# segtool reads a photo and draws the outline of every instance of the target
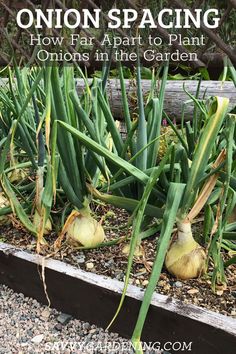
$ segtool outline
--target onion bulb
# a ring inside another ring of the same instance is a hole
[[[66,231],[67,239],[68,243],[78,246],[91,247],[95,247],[99,244],[103,242],[105,238],[104,230],[100,222],[96,221],[91,215],[83,215],[75,211],[76,216],[69,224]]]
[[[183,223],[178,223],[178,233],[177,240],[173,241],[168,250],[166,256],[165,261],[165,265],[168,271],[179,279],[185,280],[198,277],[203,273],[205,266],[206,254],[204,250],[194,239],[192,235],[191,225],[188,221]]]
[[[39,230],[40,227],[41,229],[41,218],[37,210],[36,209],[33,220],[33,224],[34,224],[37,230]],[[48,218],[46,222],[46,224],[44,230],[44,235],[49,235],[52,230],[52,224],[50,219]]]

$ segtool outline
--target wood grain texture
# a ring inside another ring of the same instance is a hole
[[[164,108],[167,114],[173,119],[180,120],[183,107],[185,103],[185,121],[191,120],[194,106],[188,95],[184,92],[183,85],[187,91],[193,95],[197,92],[198,81],[188,80],[183,81],[181,80],[168,80],[166,86]],[[200,99],[205,98],[205,99],[216,96],[220,96],[229,98],[230,102],[229,108],[232,109],[236,106],[236,89],[233,82],[227,81],[223,84],[219,81],[203,81],[201,84],[201,88],[199,97]],[[112,112],[115,118],[119,120],[123,120],[123,108],[121,96],[121,92],[119,80],[115,79],[109,79],[107,85],[107,92],[109,99]],[[125,80],[126,90],[129,100],[130,108],[131,112],[134,111],[137,105],[136,98],[136,86],[134,80]],[[76,82],[77,91],[80,96],[83,93],[85,88],[84,81],[79,78]],[[143,92],[145,96],[149,93],[151,84],[150,80],[142,80]],[[7,86],[7,80],[3,78],[0,82],[0,86]],[[161,82],[159,81],[155,87],[158,94]],[[90,85],[92,83],[92,79],[88,79]]]
[[[198,81],[190,80],[183,81],[179,80],[178,81],[172,80],[174,81],[167,81],[165,99],[164,108],[168,115],[173,119],[180,120],[183,105],[185,102],[185,120],[191,120],[193,113],[193,104],[188,95],[184,91],[183,87],[185,84],[185,89],[194,96],[197,90]],[[233,83],[228,81],[222,84],[220,81],[202,81],[201,86],[200,94],[199,98],[202,99],[203,97],[208,98],[212,96],[220,96],[230,98],[230,108],[236,107],[236,89]],[[113,115],[118,119],[123,120],[123,111],[120,86],[119,80],[115,79],[108,80],[107,91]],[[125,80],[127,93],[129,98],[131,110],[135,108],[135,102],[134,98],[136,95],[135,81]],[[149,92],[151,83],[150,80],[142,80],[142,84],[144,95]],[[84,84],[83,80],[77,80],[77,89],[80,95],[84,89]],[[157,82],[156,88],[158,93],[160,86],[160,82]],[[89,80],[90,84],[93,81]]]

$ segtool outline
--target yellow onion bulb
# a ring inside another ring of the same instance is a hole
[[[36,209],[33,220],[33,223],[38,231],[41,226],[41,217]],[[44,230],[44,235],[47,235],[51,233],[52,229],[52,224],[50,219],[48,218],[46,222],[46,224]]]
[[[204,250],[193,238],[191,229],[191,225],[188,221],[188,223],[178,223],[178,236],[176,241],[172,242],[166,255],[165,262],[166,269],[173,275],[179,279],[185,280],[194,278],[198,277],[203,273],[205,266],[206,254]]]
[[[90,247],[95,247],[99,244],[103,242],[105,238],[104,230],[100,222],[96,221],[91,215],[84,215],[77,213],[77,215],[69,225],[66,232],[67,238],[68,243],[79,246]]]

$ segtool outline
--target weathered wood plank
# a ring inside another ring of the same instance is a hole
[[[193,112],[193,104],[188,95],[184,91],[183,87],[185,84],[185,89],[194,96],[197,90],[198,81],[190,80],[181,81],[183,80],[168,80],[166,86],[164,108],[168,115],[173,119],[180,120],[183,106],[185,102],[185,120],[191,120]],[[227,81],[223,83],[219,81],[203,81],[201,84],[201,88],[199,98],[208,98],[214,96],[221,96],[229,98],[230,102],[230,110],[236,106],[236,89],[233,82]],[[119,80],[115,79],[109,79],[107,85],[107,91],[110,102],[112,112],[115,118],[121,120],[123,119],[123,108],[121,96],[121,92]],[[134,80],[125,80],[126,87],[126,91],[128,95],[130,106],[130,110],[134,111],[136,107],[136,88]],[[142,80],[143,94],[145,95],[149,93],[151,84],[150,80]],[[81,78],[76,81],[77,90],[80,95],[83,92],[85,87],[84,82]],[[4,79],[0,81],[0,86],[6,85],[7,81]],[[158,81],[156,87],[157,92],[159,92],[160,85],[160,81]],[[92,84],[92,79],[89,79],[89,84]]]
[[[188,95],[184,92],[183,85],[185,85],[185,89],[190,93],[194,95],[197,91],[198,81],[191,80],[181,81],[174,81],[167,81],[165,98],[164,109],[171,118],[179,120],[181,116],[181,113],[184,102],[189,102],[190,99]],[[201,86],[200,94],[199,98],[215,96],[222,96],[230,99],[230,107],[232,108],[236,106],[236,89],[233,82],[228,81],[222,84],[220,81],[202,81]],[[119,80],[115,79],[108,80],[107,91],[112,111],[115,117],[122,120],[123,116],[123,111],[120,86]],[[126,87],[126,91],[128,95],[131,109],[135,107],[134,97],[136,94],[135,82],[131,80],[125,80]],[[185,105],[185,119],[190,120],[193,113],[193,104],[191,101]],[[142,84],[144,95],[149,92],[151,83],[150,80],[142,80]],[[83,80],[77,80],[77,89],[79,93],[83,92],[84,86]],[[158,93],[160,86],[160,80],[156,87]],[[89,80],[90,84],[91,80]]]

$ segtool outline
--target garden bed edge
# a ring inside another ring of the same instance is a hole
[[[15,291],[23,293],[27,296],[32,297],[44,304],[48,304],[41,278],[41,265],[45,265],[45,276],[48,295],[51,301],[51,305],[60,311],[68,313],[80,319],[105,328],[113,316],[119,302],[123,287],[123,283],[115,279],[88,272],[54,259],[46,259],[39,255],[30,253],[5,243],[0,243],[0,283],[7,285]],[[179,300],[155,293],[153,297],[142,339],[149,342],[183,341],[192,341],[195,347],[193,354],[202,353],[204,349],[208,354],[222,353],[223,348],[225,354],[233,354],[236,344],[236,320],[232,318],[189,304],[185,304]],[[111,329],[126,337],[131,336],[143,296],[144,290],[133,285],[129,285],[126,300],[120,315]]]

